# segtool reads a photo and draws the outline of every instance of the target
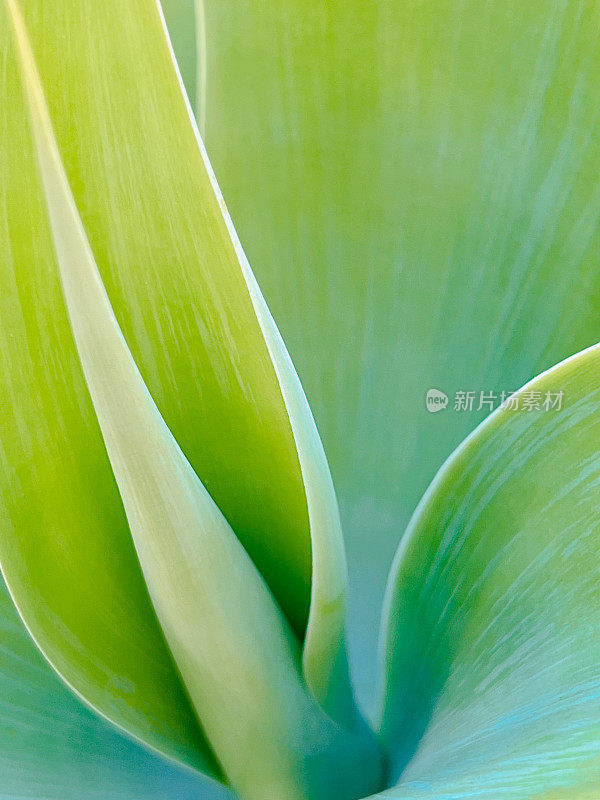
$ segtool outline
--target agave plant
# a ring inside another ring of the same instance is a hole
[[[226,800],[358,800],[556,800],[600,797],[600,348],[600,226],[599,3],[595,0],[454,0],[257,2],[170,0],[1,0],[1,121],[0,564],[6,585],[0,593],[0,798],[48,800]]]

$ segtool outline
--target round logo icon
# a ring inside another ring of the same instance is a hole
[[[431,413],[436,413],[446,408],[448,403],[448,396],[443,392],[434,388],[432,388],[427,391],[425,400],[427,410]]]

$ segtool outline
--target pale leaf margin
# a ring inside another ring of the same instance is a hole
[[[396,680],[395,672],[403,670],[402,647],[411,644],[395,634],[393,628],[394,618],[401,609],[396,598],[401,581],[411,577],[411,572],[403,574],[403,569],[413,559],[413,571],[418,565],[419,553],[413,548],[427,537],[427,523],[437,522],[446,525],[450,519],[450,529],[455,512],[452,505],[452,494],[447,494],[461,467],[465,468],[470,455],[477,456],[481,444],[485,446],[488,434],[503,433],[503,423],[511,420],[511,415],[515,415],[516,422],[511,431],[507,452],[511,452],[510,445],[518,446],[520,442],[520,432],[535,430],[535,416],[531,416],[531,423],[520,428],[517,424],[519,418],[527,420],[528,411],[521,408],[518,412],[508,407],[499,406],[471,432],[444,463],[420,501],[402,538],[390,572],[380,630],[380,702],[378,727],[380,734],[387,743],[393,756],[398,755],[393,771],[394,777],[400,781],[394,786],[376,797],[386,798],[401,797],[407,800],[432,798],[442,795],[450,800],[467,797],[495,800],[496,792],[502,791],[519,800],[531,797],[576,797],[578,792],[586,792],[588,785],[598,786],[600,779],[597,760],[591,759],[584,749],[578,754],[583,758],[581,771],[573,771],[573,765],[569,765],[574,775],[581,774],[581,785],[563,787],[552,783],[536,786],[535,794],[527,794],[531,789],[531,783],[519,783],[519,773],[512,773],[508,767],[505,777],[507,784],[482,785],[475,791],[473,787],[479,785],[481,774],[460,772],[461,750],[456,750],[456,758],[459,762],[446,777],[442,776],[428,787],[429,776],[421,772],[423,762],[429,769],[435,761],[435,734],[427,743],[426,756],[423,756],[422,746],[427,737],[432,721],[436,719],[435,713],[439,699],[444,697],[446,681],[452,677],[454,656],[450,653],[437,657],[437,648],[449,644],[443,639],[436,638],[436,630],[427,629],[423,635],[435,638],[435,646],[430,656],[442,669],[438,671],[433,667],[434,684],[430,699],[434,702],[427,712],[424,727],[409,731],[408,739],[400,741],[400,754],[395,753],[400,730],[394,721],[395,709],[394,695],[408,696],[414,688]],[[600,342],[572,355],[532,378],[514,393],[513,397],[521,398],[529,392],[537,391],[542,393],[557,387],[578,389],[581,380],[584,388],[580,397],[570,394],[574,408],[572,413],[575,423],[568,416],[561,434],[566,439],[565,431],[571,431],[571,425],[586,420],[592,415],[596,420],[596,430],[598,429],[597,398],[600,387]],[[592,723],[590,718],[581,729],[589,732],[591,743],[597,742],[600,731],[600,716]],[[475,763],[481,766],[480,760],[485,747],[479,754],[476,736],[471,751],[465,751],[472,758],[475,753]],[[593,680],[596,686],[600,675],[594,664],[587,663],[586,669],[592,669],[591,677],[586,672],[587,680]],[[541,751],[530,753],[529,761],[534,765],[541,759]],[[598,450],[591,439],[590,449],[595,457],[596,469],[598,469]],[[427,618],[423,619],[412,620],[411,626],[427,626]],[[571,462],[575,472],[581,468],[576,454]],[[510,793],[510,780],[517,781],[518,791],[513,787],[514,795]],[[444,607],[442,617],[453,616],[454,612]],[[445,628],[446,619],[439,619],[434,626]],[[562,500],[559,482],[553,495]],[[593,691],[586,700],[588,704],[598,697]],[[463,671],[470,669],[470,661],[461,662]],[[566,750],[565,761],[574,756],[573,750]],[[408,708],[414,709],[409,700],[400,702],[400,708],[408,702]],[[562,766],[558,766],[556,775],[560,778]],[[572,488],[574,480],[572,474],[568,486]],[[441,499],[441,506],[437,509],[435,501]],[[493,474],[496,467],[492,466],[487,474]],[[598,485],[596,480],[590,484],[590,489]],[[597,704],[592,708],[592,715],[597,712]],[[568,693],[568,688],[561,685],[562,691]],[[437,541],[436,532],[433,528],[433,539]],[[595,602],[597,616],[600,606]],[[482,532],[482,538],[477,541],[481,544],[485,536]],[[556,378],[562,378],[562,383],[556,383]],[[561,587],[561,580],[559,575],[557,586]],[[479,516],[484,507],[480,503]],[[423,654],[419,653],[419,659],[423,662]],[[413,668],[409,666],[408,679]],[[468,505],[464,514],[468,518]],[[457,530],[462,532],[462,526],[458,525]],[[544,448],[538,445],[540,451],[544,453]],[[593,507],[592,518],[597,513]],[[450,499],[444,504],[443,497]],[[446,515],[441,516],[440,507]],[[460,718],[460,709],[455,714]],[[539,549],[545,549],[538,542]],[[540,436],[540,441],[544,440],[545,436]],[[475,479],[474,487],[479,485]],[[579,408],[583,402],[583,411]],[[506,541],[499,548],[506,546]],[[585,581],[582,573],[581,582]],[[559,667],[562,661],[557,661]]]
[[[348,671],[344,628],[348,574],[338,504],[326,456],[307,399],[284,342],[262,294],[235,229],[216,178],[182,79],[159,0],[155,0],[163,26],[192,127],[211,183],[242,270],[254,309],[276,373],[296,445],[307,501],[312,552],[311,601],[307,629],[303,646],[303,665],[305,679],[314,696],[330,714],[354,725],[357,721]],[[198,0],[198,23],[200,32],[204,31],[204,15],[203,0]]]
[[[17,0],[4,0],[14,35],[17,55],[23,79],[24,90],[28,103],[33,136],[36,143],[40,172],[45,191],[48,212],[59,265],[65,264],[61,257],[71,248],[76,255],[73,264],[80,257],[93,265],[93,259],[69,187],[53,133],[34,58],[23,18]],[[8,575],[0,561],[0,570],[10,597],[28,633],[49,665],[63,682],[84,705],[133,740],[141,744],[149,750],[191,772],[222,783],[224,778],[207,743],[205,753],[198,753],[199,765],[193,767],[172,753],[161,749],[116,720],[78,690],[52,660],[31,628],[21,610]],[[68,303],[69,296],[68,283],[70,276],[74,285],[77,281],[76,270],[69,276],[68,271],[61,269],[61,277],[70,313],[74,307]],[[98,295],[94,296],[94,290],[102,294],[104,290],[97,270],[89,285],[93,286],[90,300],[95,301]],[[117,335],[122,337],[114,318],[107,323],[110,329],[112,321],[117,328]],[[128,348],[122,339],[123,347]]]

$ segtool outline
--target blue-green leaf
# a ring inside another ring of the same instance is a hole
[[[0,587],[0,799],[5,800],[78,800],[141,800],[233,800],[233,795],[218,785],[171,765],[120,735],[106,722],[85,708],[62,683],[42,657],[20,620],[2,583]]]
[[[540,376],[521,389],[509,405],[492,415],[456,450],[437,475],[420,504],[403,539],[388,588],[385,628],[385,686],[382,731],[392,757],[392,776],[399,784],[383,797],[485,800],[591,796],[600,796],[600,466],[600,346],[594,346]]]

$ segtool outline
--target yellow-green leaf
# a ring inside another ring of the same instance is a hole
[[[0,7],[2,50],[6,55],[2,89],[10,100],[11,113],[3,115],[0,166],[2,177],[2,261],[0,299],[2,305],[0,406],[2,410],[0,456],[2,466],[0,563],[16,604],[36,642],[70,687],[97,711],[151,747],[211,775],[220,774],[184,692],[149,599],[84,380],[67,319],[21,84],[14,40],[4,2]]]
[[[0,538],[0,562],[18,608],[37,642],[73,689],[102,714],[154,746],[218,777],[219,772],[187,701],[188,692],[212,746],[238,785],[247,780],[248,738],[271,701],[296,694],[288,712],[265,719],[271,733],[251,736],[260,754],[253,769],[258,772],[274,746],[273,775],[298,765],[275,763],[299,749],[300,764],[315,745],[312,734],[298,743],[294,733],[309,720],[329,738],[334,760],[354,751],[355,771],[368,787],[377,782],[378,754],[355,709],[349,683],[344,643],[345,567],[336,500],[322,447],[299,381],[232,228],[182,92],[158,6],[148,0],[115,5],[115,11],[65,0],[62,16],[42,5],[7,1],[15,37],[3,26],[9,56],[4,92],[18,98],[4,139],[7,188],[14,186],[5,226],[5,247],[11,258],[4,301],[18,332],[5,328],[6,422],[1,434],[7,468],[6,511]],[[267,694],[241,691],[239,738],[235,736],[236,695],[245,677],[263,681]],[[34,366],[24,359],[27,315],[37,318],[31,337],[44,358]],[[295,642],[269,591],[299,635],[303,658],[302,679],[295,666]],[[303,682],[326,711],[359,735],[338,729],[306,693]],[[26,145],[13,165],[8,154],[18,130]],[[156,623],[130,540],[131,532],[160,627]],[[254,657],[244,644],[249,634],[262,643]],[[107,688],[103,675],[117,675],[117,689]],[[205,542],[196,527],[219,533]],[[335,783],[348,779],[336,769],[328,769]],[[239,680],[226,681],[228,659]],[[175,735],[164,723],[177,714]],[[30,114],[19,99],[24,88]],[[169,650],[183,676],[182,687]],[[42,433],[55,444],[50,453]],[[131,697],[123,701],[122,684]]]

